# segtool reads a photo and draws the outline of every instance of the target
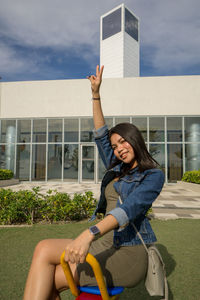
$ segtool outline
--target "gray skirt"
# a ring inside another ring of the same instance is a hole
[[[112,242],[109,242],[110,238],[111,237],[107,236],[112,234],[111,238],[113,239],[113,232],[109,232],[109,233],[98,240],[93,242],[90,247],[89,252],[96,257],[101,266],[104,278],[107,285],[111,287],[115,286],[134,287],[145,277],[147,269],[147,265],[148,261],[146,252],[143,245],[128,246],[124,246],[116,249]],[[89,286],[93,286],[97,285],[92,268],[91,269],[90,265],[86,262],[78,265],[77,270],[79,275],[80,285],[83,286],[87,285]]]

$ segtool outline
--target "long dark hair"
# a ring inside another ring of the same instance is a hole
[[[138,170],[139,172],[143,172],[145,170],[155,168],[159,166],[157,162],[151,155],[148,151],[141,133],[138,128],[134,125],[129,123],[119,123],[114,127],[109,130],[109,138],[111,139],[112,134],[116,133],[118,134],[126,140],[132,147],[134,151],[135,155],[135,157],[131,163],[127,164],[122,164],[121,172],[120,177],[122,177],[127,174],[128,174],[132,167],[134,162],[137,161],[138,166],[137,164]],[[109,168],[110,169],[119,164],[123,162],[120,160],[116,158],[112,163]]]

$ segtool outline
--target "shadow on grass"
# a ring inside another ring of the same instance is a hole
[[[162,244],[156,244],[162,256],[163,260],[165,264],[166,269],[166,273],[167,277],[174,271],[176,266],[176,262],[173,257],[173,255],[169,253],[166,247]],[[174,299],[170,286],[169,282],[168,280],[169,296],[169,300],[173,300]]]
[[[146,290],[145,286],[144,281],[140,283],[140,284],[133,288],[125,289],[124,293],[121,295],[120,299],[126,300],[130,299],[145,300],[151,299],[155,300],[159,300],[163,298],[164,297],[158,296],[151,297]],[[174,260],[172,255],[170,254],[165,246],[161,244],[156,244],[161,254],[166,267],[167,278],[175,269],[176,265],[176,264],[175,260]],[[169,300],[173,300],[174,298],[172,292],[170,288],[169,282],[168,281],[169,293]]]

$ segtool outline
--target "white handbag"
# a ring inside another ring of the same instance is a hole
[[[160,253],[156,246],[154,244],[150,245],[147,249],[147,247],[141,235],[138,231],[134,223],[133,222],[131,223],[136,233],[140,239],[148,255],[148,267],[145,282],[145,286],[150,296],[163,296],[165,297],[161,300],[168,300],[168,285],[166,275],[166,271],[164,262]],[[119,200],[122,205],[122,200],[120,196],[119,195]]]
[[[162,257],[157,247],[154,244],[150,245],[147,249],[147,247],[141,235],[138,231],[135,225],[135,224],[132,223],[133,226],[145,249],[147,251],[148,257],[148,267],[145,281],[145,285],[148,292],[150,296],[164,296],[163,300],[168,300],[168,285],[166,275],[165,265],[163,261]]]

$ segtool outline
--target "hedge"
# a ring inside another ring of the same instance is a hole
[[[55,190],[54,191],[50,190],[44,195],[39,192],[40,188],[36,187],[31,190],[22,190],[14,192],[10,189],[0,189],[0,225],[23,224],[32,224],[37,223],[41,221],[51,223],[63,221],[65,222],[75,220],[81,220],[90,217],[93,211],[96,206],[96,200],[93,196],[93,193],[89,191],[82,194],[74,194],[72,199],[69,194],[65,193],[60,193]]]
[[[12,171],[10,170],[4,169],[0,169],[0,180],[5,180],[13,178],[14,175]]]
[[[198,170],[192,170],[194,171],[189,171],[185,172],[182,178],[182,181],[193,183],[200,184],[200,170],[196,171]]]

